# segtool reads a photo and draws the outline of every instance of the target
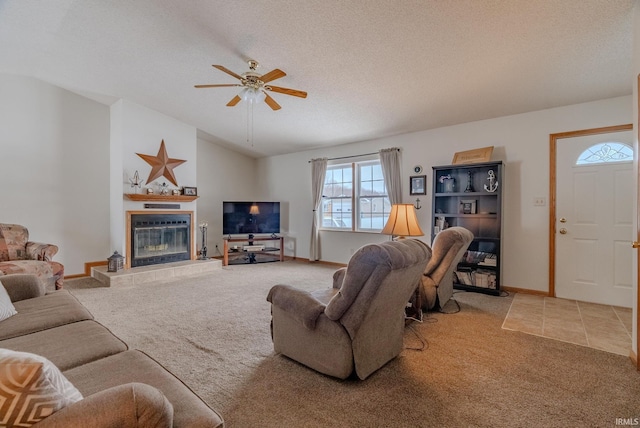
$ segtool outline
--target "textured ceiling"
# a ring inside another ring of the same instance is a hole
[[[358,141],[617,96],[632,94],[632,0],[205,0],[0,0],[0,72],[32,76],[108,104],[121,97],[172,116],[207,134],[209,139],[258,157]],[[235,79],[210,66],[218,63],[239,74],[248,70],[246,59],[259,60],[261,74],[278,67],[288,74],[272,84],[309,92],[306,99],[270,93],[283,109],[273,112],[264,102],[254,107],[254,146],[247,142],[247,110],[245,102],[231,108],[224,105],[239,92],[238,88],[194,89],[194,84],[235,83]]]

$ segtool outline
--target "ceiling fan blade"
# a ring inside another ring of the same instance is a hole
[[[281,109],[281,106],[271,97],[265,92],[263,91],[266,97],[265,98],[265,103],[267,103],[274,111],[277,110]]]
[[[230,87],[243,86],[239,84],[205,84],[203,85],[194,85],[195,88],[206,88],[225,87]]]
[[[232,71],[221,65],[214,65],[212,66],[240,80],[242,80],[242,77]]]
[[[265,83],[281,78],[287,75],[286,74],[286,73],[281,70],[277,69],[275,69],[263,75],[259,78],[259,79]]]
[[[237,105],[241,100],[241,98],[237,95],[226,104],[229,108],[230,107]]]
[[[284,88],[275,86],[265,86],[265,89],[284,94],[304,98],[308,97],[307,96],[307,92],[302,91],[288,88]]]

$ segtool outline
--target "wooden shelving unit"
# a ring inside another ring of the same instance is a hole
[[[284,245],[282,236],[277,236],[273,237],[234,238],[223,238],[224,243],[223,252],[223,267],[232,264],[259,263],[267,261],[284,261]],[[269,246],[265,245],[261,250],[253,249],[247,250],[245,245],[237,245],[235,248],[229,245],[229,243],[245,243],[250,246],[254,246],[256,242],[260,243],[264,242],[267,243],[270,241],[277,242],[279,246]],[[261,261],[256,257],[260,254]]]
[[[433,180],[432,221],[431,234],[432,240],[442,227],[460,226],[468,229],[474,234],[474,238],[461,262],[457,266],[453,280],[454,288],[496,295],[500,295],[501,267],[502,203],[502,194],[504,177],[502,161],[485,163],[439,166],[433,168]],[[490,173],[498,184],[494,191],[487,190],[490,186]]]

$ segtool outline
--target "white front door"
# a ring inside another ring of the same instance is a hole
[[[557,152],[556,190],[555,283],[556,297],[627,307],[632,307],[632,276],[633,204],[634,180],[632,158],[624,162],[605,162],[614,152],[618,141],[633,147],[633,131],[575,137],[558,140]],[[589,161],[599,158],[603,161],[577,165],[577,159],[585,152],[594,152]],[[611,143],[600,150],[594,146],[599,143]]]

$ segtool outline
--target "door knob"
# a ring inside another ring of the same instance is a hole
[[[562,217],[559,221],[562,223],[566,223],[567,222],[566,218]]]
[[[565,235],[563,234],[567,234],[567,230],[565,228],[561,228],[559,231],[559,233]]]
[[[640,248],[640,242],[636,241],[633,241],[632,244],[632,248]]]

